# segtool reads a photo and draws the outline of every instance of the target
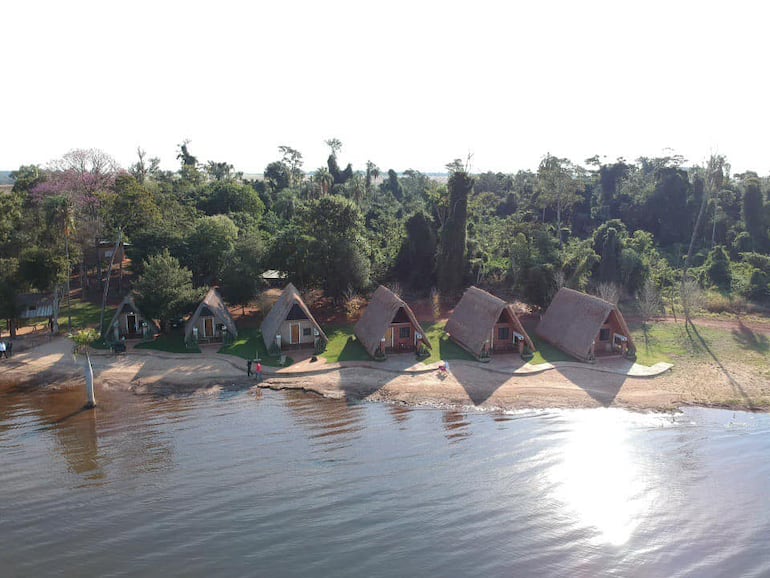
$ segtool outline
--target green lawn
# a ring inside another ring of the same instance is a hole
[[[702,363],[739,364],[753,368],[760,374],[770,376],[770,366],[767,362],[767,357],[770,352],[770,344],[765,334],[756,334],[746,327],[739,325],[737,329],[704,327],[696,319],[693,326],[685,327],[684,323],[652,323],[646,333],[639,327],[633,327],[632,332],[637,349],[637,361],[646,365],[654,364],[658,361]]]
[[[343,326],[331,326],[325,329],[325,333],[329,340],[327,344],[326,350],[320,355],[330,363],[334,363],[348,361],[367,361],[371,359],[361,344],[357,341],[353,335],[353,327],[348,325]]]
[[[224,346],[219,349],[219,353],[233,355],[245,359],[252,359],[259,358],[264,366],[280,367],[280,357],[269,355],[263,341],[261,331],[254,329],[242,329],[233,343]],[[284,366],[292,365],[293,359],[287,356],[285,360]]]
[[[173,353],[201,353],[200,348],[196,345],[187,348],[184,341],[184,337],[180,332],[169,335],[160,334],[154,341],[143,342],[136,345],[136,349],[147,349]]]
[[[536,349],[530,362],[533,365],[563,361],[577,361],[576,359],[557,348],[537,338],[530,334]]]
[[[476,361],[476,358],[470,354],[448,338],[444,331],[444,323],[435,323],[433,324],[427,324],[423,327],[431,344],[431,355],[427,358],[423,360],[423,363],[428,364],[444,360],[463,360]]]
[[[59,324],[60,330],[66,333],[68,330],[68,316],[71,315],[73,331],[79,329],[91,327],[98,328],[101,312],[101,306],[79,299],[71,299],[69,311],[67,307],[66,299],[63,299],[60,304],[59,317]],[[111,321],[116,311],[116,307],[106,307],[104,315],[104,321],[105,325]]]
[[[641,326],[632,328],[631,332],[637,351],[637,363],[650,366],[660,362],[671,362],[671,357],[688,355],[687,341],[685,337],[683,327],[677,324],[660,323],[653,324],[644,331]]]

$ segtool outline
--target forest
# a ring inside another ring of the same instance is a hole
[[[216,285],[231,305],[248,304],[262,289],[262,272],[277,269],[301,289],[315,288],[341,303],[383,282],[409,295],[454,298],[471,283],[510,294],[535,307],[546,306],[559,287],[566,286],[623,302],[649,318],[676,304],[718,311],[763,311],[770,296],[770,181],[754,172],[732,174],[728,159],[715,155],[702,165],[688,164],[680,155],[608,162],[596,155],[580,164],[546,153],[536,170],[474,173],[469,159],[450,161],[445,178],[410,170],[382,169],[371,161],[361,168],[346,164],[341,141],[330,138],[327,166],[307,169],[301,151],[282,145],[259,179],[246,177],[227,162],[198,160],[187,140],[178,146],[177,171],[160,170],[160,160],[139,149],[134,163],[123,169],[108,153],[95,149],[76,149],[45,165],[23,165],[10,174],[13,185],[0,194],[0,318],[12,320],[18,316],[18,294],[80,288],[85,296],[101,295],[105,262],[100,262],[98,244],[124,241],[132,264],[132,283],[140,308],[167,323],[188,311],[207,287]]]

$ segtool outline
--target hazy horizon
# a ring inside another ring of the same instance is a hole
[[[608,161],[680,154],[691,164],[702,164],[712,152],[725,155],[736,173],[750,169],[766,175],[770,164],[758,141],[770,128],[760,75],[764,68],[766,7],[741,0],[732,4],[652,1],[642,4],[593,0],[578,5],[563,0],[543,5],[481,1],[471,6],[457,2],[356,3],[347,1],[243,4],[225,0],[214,8],[205,4],[140,0],[130,5],[79,0],[64,4],[45,0],[37,3],[12,3],[1,10],[8,23],[34,22],[34,26],[9,25],[4,38],[4,71],[10,82],[3,94],[6,116],[0,141],[0,165],[10,170],[32,163],[44,165],[74,148],[99,148],[126,167],[134,162],[139,145],[165,169],[177,169],[177,145],[190,138],[190,152],[202,161],[228,162],[241,172],[258,173],[279,157],[278,145],[292,146],[303,154],[306,173],[324,165],[329,151],[323,141],[335,137],[344,143],[338,160],[361,170],[369,159],[383,169],[442,172],[447,163],[472,153],[473,172],[534,170],[546,152],[579,163],[599,153]]]

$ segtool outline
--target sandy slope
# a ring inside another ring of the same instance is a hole
[[[305,389],[333,398],[363,399],[445,406],[472,406],[489,409],[614,406],[638,409],[671,409],[688,404],[715,405],[739,408],[767,407],[770,402],[770,384],[733,373],[732,382],[716,367],[701,366],[684,369],[677,367],[657,377],[629,377],[624,374],[630,364],[621,360],[603,361],[595,366],[572,364],[535,373],[513,373],[522,369],[518,356],[501,356],[488,365],[471,362],[452,362],[448,374],[413,363],[413,357],[397,355],[384,364],[355,364],[343,367],[305,360],[278,372],[267,367],[263,387]],[[200,354],[181,355],[130,349],[127,355],[118,357],[98,352],[92,358],[98,388],[125,388],[141,393],[164,395],[210,388],[245,388],[254,386],[254,379],[246,376],[245,360],[218,354],[211,348]],[[32,386],[83,387],[82,362],[73,360],[70,341],[56,337],[51,342],[0,361],[0,381]]]

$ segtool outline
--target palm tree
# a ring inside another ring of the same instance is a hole
[[[360,174],[356,173],[349,180],[345,185],[348,191],[350,198],[360,207],[365,199],[367,190],[364,179]]]
[[[320,185],[323,195],[327,195],[329,192],[334,182],[334,179],[329,170],[325,167],[319,167],[316,171],[313,177],[313,180]]]
[[[366,188],[367,192],[370,192],[373,181],[379,178],[380,174],[380,170],[378,166],[371,161],[367,161],[366,166]]]

